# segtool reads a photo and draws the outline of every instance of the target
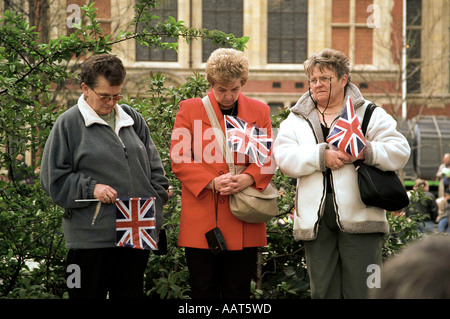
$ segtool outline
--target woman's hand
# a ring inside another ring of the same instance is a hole
[[[97,183],[94,188],[94,194],[93,192],[94,197],[98,199],[100,202],[107,203],[114,203],[116,200],[118,195],[116,191],[111,187],[109,185],[101,184]]]
[[[326,149],[325,152],[325,165],[332,170],[336,170],[344,166],[345,164],[353,162],[355,158],[345,152],[341,151],[343,150],[338,150]]]
[[[248,174],[244,173],[244,174],[230,175],[227,180],[227,183],[223,183],[223,188],[222,186],[220,189],[216,189],[220,192],[221,195],[228,195],[235,194],[241,191],[254,183],[254,180],[252,176]]]
[[[254,183],[254,180],[252,176],[247,173],[234,175],[230,173],[226,173],[215,178],[208,184],[208,188],[213,189],[218,192],[222,195],[229,195],[237,193],[242,190]]]

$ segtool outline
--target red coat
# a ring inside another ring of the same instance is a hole
[[[177,115],[172,136],[171,150],[172,170],[182,184],[181,212],[179,238],[178,242],[181,247],[208,248],[204,234],[216,226],[213,191],[205,188],[212,179],[222,174],[228,173],[229,169],[211,132],[211,126],[206,111],[200,98],[181,101],[179,111]],[[219,195],[218,206],[218,219],[217,224],[224,235],[228,250],[239,250],[245,247],[258,247],[267,245],[266,228],[266,223],[254,224],[243,222],[232,215],[229,206],[229,195]],[[272,131],[269,106],[259,101],[247,97],[240,93],[238,100],[238,117],[261,128],[266,128],[271,137]],[[264,166],[264,172],[254,163],[246,163],[247,168],[245,172],[253,176],[255,182],[253,186],[260,190],[264,189],[272,178],[275,164],[271,156],[269,161]],[[210,99],[223,131],[224,129],[224,121],[222,113],[212,91],[208,95]]]

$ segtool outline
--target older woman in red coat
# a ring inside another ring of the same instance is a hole
[[[190,273],[192,298],[248,298],[250,294],[250,282],[256,266],[257,248],[267,244],[265,223],[253,224],[244,222],[233,216],[229,205],[229,195],[236,193],[249,186],[262,191],[266,188],[273,175],[275,165],[270,155],[264,165],[259,166],[246,155],[235,153],[235,164],[247,166],[241,174],[232,175],[229,170],[213,132],[211,124],[201,99],[195,98],[181,102],[173,130],[171,150],[172,169],[182,184],[182,194],[179,245],[185,248],[187,262]],[[248,62],[243,52],[232,49],[218,49],[212,53],[206,64],[207,79],[212,88],[208,95],[222,129],[225,135],[224,115],[236,116],[247,123],[262,129],[271,137],[272,131],[269,106],[259,101],[246,97],[240,92],[248,77]],[[216,226],[221,230],[228,249],[215,255],[209,250],[205,234]],[[216,216],[215,201],[217,205],[217,221]]]

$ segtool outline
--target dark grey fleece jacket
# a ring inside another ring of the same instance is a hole
[[[62,224],[67,248],[72,249],[104,248],[115,246],[115,204],[102,204],[98,216],[92,226],[93,218],[97,202],[75,202],[75,200],[93,198],[93,190],[96,183],[106,184],[117,190],[119,198],[142,197],[156,197],[156,230],[158,235],[162,222],[163,206],[168,199],[167,190],[169,184],[157,150],[150,136],[149,130],[142,116],[127,105],[116,106],[116,131],[108,125],[87,105],[82,95],[76,105],[65,112],[57,119],[44,148],[41,167],[41,185],[54,202],[65,209],[65,213]]]

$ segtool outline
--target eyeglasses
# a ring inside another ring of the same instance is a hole
[[[89,87],[99,98],[103,103],[108,103],[112,100],[115,102],[117,102],[122,99],[123,95],[121,93],[114,95],[102,95],[97,93],[93,88]]]
[[[331,80],[334,77],[328,76],[330,77],[323,77],[313,78],[308,81],[309,84],[315,85],[319,82],[323,85],[328,84]]]

